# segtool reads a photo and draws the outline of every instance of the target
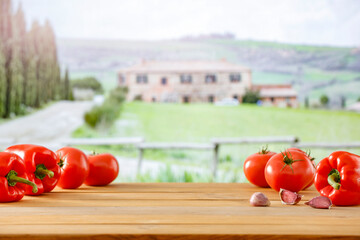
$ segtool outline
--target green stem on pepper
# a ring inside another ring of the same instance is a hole
[[[47,169],[44,164],[40,164],[36,166],[35,176],[40,179],[42,180],[46,175],[50,178],[54,177],[54,172],[50,170]]]
[[[341,186],[340,181],[340,174],[338,170],[334,169],[329,173],[328,177],[327,181],[328,180],[329,185],[331,185],[334,189],[339,190]]]
[[[12,170],[6,175],[6,177],[8,181],[8,185],[11,186],[15,186],[18,182],[26,184],[32,186],[33,189],[32,190],[33,193],[37,193],[38,191],[38,189],[35,183],[28,180],[24,178],[19,177],[16,175],[18,175],[16,171]]]

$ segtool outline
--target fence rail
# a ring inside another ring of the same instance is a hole
[[[255,137],[235,138],[212,138],[211,141],[215,144],[244,144],[263,143],[286,143],[293,144],[299,141],[298,137],[292,136],[275,136],[273,137]]]
[[[143,137],[112,138],[75,138],[65,139],[61,141],[61,144],[69,146],[78,145],[131,145],[138,149],[138,158],[137,171],[140,172],[142,166],[144,153],[145,150],[155,149],[166,150],[199,150],[212,151],[213,154],[211,167],[211,171],[214,177],[217,175],[217,168],[219,161],[219,150],[221,145],[230,144],[241,144],[239,145],[261,143],[265,144],[274,143],[285,143],[291,146],[301,148],[337,149],[360,148],[360,142],[344,143],[330,143],[322,142],[312,143],[300,142],[299,138],[292,136],[275,136],[273,137],[255,137],[233,138],[212,138],[209,143],[184,143],[180,142],[174,143],[146,143]],[[0,146],[8,146],[16,143],[16,139],[8,138],[0,138]]]
[[[70,146],[73,145],[136,145],[144,142],[144,138],[142,137],[130,137],[128,138],[74,138],[66,139],[62,141],[62,144]]]
[[[296,143],[293,145],[294,147],[303,148],[312,148],[329,149],[345,149],[356,148],[360,148],[360,142],[344,143],[327,143],[323,142],[321,143]]]

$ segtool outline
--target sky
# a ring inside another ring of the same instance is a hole
[[[32,21],[37,20],[42,23],[49,18],[58,38],[105,39],[144,40],[154,40],[175,39],[191,35],[232,32],[238,39],[272,41],[301,44],[345,46],[360,46],[360,0],[13,0],[15,10],[21,1],[29,27]]]

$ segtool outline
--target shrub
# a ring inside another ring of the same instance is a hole
[[[94,92],[99,93],[103,93],[103,89],[101,84],[96,78],[92,77],[85,77],[87,78],[76,79],[71,81],[72,90],[73,88],[86,89],[92,89]]]
[[[252,90],[250,89],[246,89],[245,93],[242,98],[242,102],[245,103],[256,104],[260,99],[260,95],[259,91]]]
[[[89,111],[85,113],[84,118],[85,121],[90,127],[95,128],[100,121],[101,115],[101,107],[95,106],[97,107],[94,107]]]
[[[84,117],[85,122],[91,127],[93,128],[97,127],[101,124],[107,126],[111,126],[116,120],[119,116],[121,111],[121,105],[125,100],[127,89],[119,87],[112,90],[109,95],[101,106],[96,106],[86,113]]]
[[[325,106],[329,103],[329,99],[327,95],[326,96],[325,94],[321,96],[320,99],[320,103],[324,106]]]

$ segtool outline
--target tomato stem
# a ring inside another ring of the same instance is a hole
[[[259,152],[259,154],[264,154],[264,155],[270,152],[268,149],[268,145],[264,146],[263,146]]]
[[[284,166],[282,167],[281,171],[283,171],[283,169],[287,166],[289,166],[292,171],[293,174],[294,172],[292,165],[294,163],[300,161],[304,161],[300,159],[301,160],[293,160],[293,158],[291,152],[289,151],[287,155],[286,151],[285,150],[285,155],[282,151],[281,153],[283,157]],[[289,153],[290,156],[288,156]]]
[[[340,181],[341,178],[340,175],[339,171],[336,169],[332,169],[334,170],[331,170],[328,176],[328,181],[329,185],[331,185],[334,189],[339,190],[341,186]]]
[[[28,180],[24,178],[19,177],[16,175],[18,175],[16,171],[12,170],[6,175],[6,177],[8,181],[8,185],[11,186],[15,186],[18,182],[26,184],[32,186],[33,189],[32,190],[33,193],[37,193],[38,191],[37,185],[35,183]]]

